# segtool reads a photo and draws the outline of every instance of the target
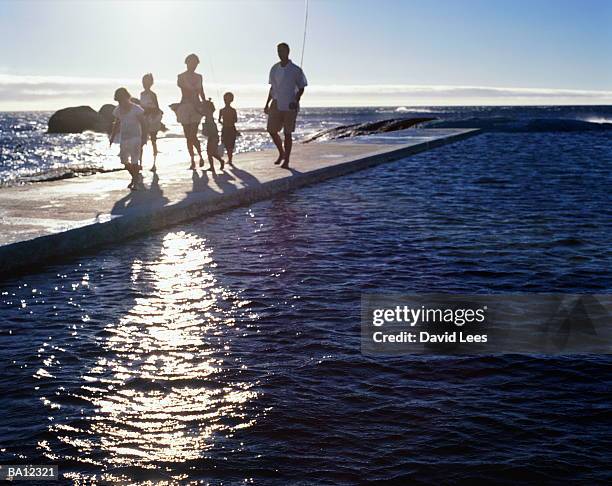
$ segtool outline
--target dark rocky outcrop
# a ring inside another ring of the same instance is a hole
[[[50,118],[48,122],[48,133],[81,133],[88,130],[103,133],[110,133],[114,119],[113,112],[116,106],[112,104],[104,104],[98,112],[88,106],[71,107],[62,109],[54,113]],[[162,123],[162,131],[168,130]],[[133,102],[139,104],[138,99],[132,99]]]
[[[435,118],[398,118],[379,121],[354,124],[340,126],[325,130],[318,133],[303,142],[306,143],[316,140],[328,140],[339,139],[363,135],[367,135],[397,131],[413,127],[417,125],[435,120]]]
[[[113,112],[116,106],[112,104],[105,104],[99,109],[98,113],[102,119],[106,127],[108,127],[108,133],[111,130],[114,119]]]
[[[54,113],[50,118],[48,122],[48,133],[80,133],[87,130],[97,131],[102,132],[106,132],[106,125],[103,119],[98,112],[88,106],[79,106],[62,109]]]

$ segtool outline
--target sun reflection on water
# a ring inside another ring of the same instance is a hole
[[[252,383],[240,382],[240,374],[244,366],[232,353],[232,339],[238,336],[236,317],[245,303],[218,282],[213,272],[215,266],[212,251],[199,236],[178,232],[164,236],[160,257],[154,261],[135,261],[132,266],[132,286],[138,293],[133,305],[118,322],[108,325],[101,341],[100,357],[82,378],[85,384],[71,398],[86,402],[89,415],[76,419],[58,415],[51,402],[47,404],[54,419],[50,429],[60,440],[61,453],[43,441],[39,445],[50,459],[74,460],[108,472],[101,479],[111,480],[110,469],[128,466],[146,469],[159,469],[158,464],[182,463],[202,458],[220,441],[237,429],[251,426],[256,418],[244,406],[256,398]],[[69,475],[76,481],[88,478],[78,472]]]

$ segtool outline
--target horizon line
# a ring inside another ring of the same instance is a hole
[[[612,104],[612,90],[564,88],[520,87],[439,84],[378,83],[364,84],[315,84],[307,88],[302,107],[339,107],[436,106],[514,106],[605,105]],[[135,95],[141,90],[141,80],[137,78],[110,78],[71,76],[23,75],[0,73],[0,102],[8,108],[1,111],[52,111],[68,106],[101,105],[111,101],[114,89],[123,84]],[[207,97],[220,98],[222,91],[230,90],[238,94],[235,105],[241,108],[258,107],[260,98],[262,106],[268,87],[267,82],[258,83],[206,82],[205,87]],[[159,78],[154,85],[161,98],[174,101],[179,96],[175,81]]]

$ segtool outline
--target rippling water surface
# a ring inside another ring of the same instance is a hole
[[[612,364],[610,357],[363,357],[359,349],[360,294],[364,291],[437,292],[610,292],[612,288],[612,205],[612,139],[608,133],[487,134],[442,148],[128,242],[2,284],[0,370],[2,462],[58,463],[67,483],[194,484],[201,482],[232,484],[353,484],[366,480],[447,483],[475,480],[512,484],[522,480],[553,484],[575,478],[595,485],[610,479],[612,455],[610,391]]]
[[[96,170],[116,170],[120,167],[117,144],[109,148],[107,135],[90,132],[78,134],[46,134],[47,124],[52,112],[0,112],[0,185],[15,184],[29,178],[43,180]],[[596,128],[605,126],[612,132],[612,106],[571,106],[445,107],[426,107],[331,108],[303,108],[295,137],[307,137],[325,129],[342,125],[402,117],[429,117],[437,119],[439,123],[467,122],[469,127],[481,127],[482,120],[505,120],[508,126],[526,120],[546,120],[548,129],[568,130],[567,122],[586,122]],[[272,146],[266,130],[266,117],[261,109],[242,109],[238,110],[238,128],[240,132],[236,145],[236,152],[260,150]],[[182,129],[173,114],[165,113],[163,120],[168,130],[159,134],[159,146],[162,153],[175,154],[185,149]]]

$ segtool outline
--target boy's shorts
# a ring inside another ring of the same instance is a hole
[[[120,160],[124,165],[129,163],[136,164],[140,163],[141,154],[142,142],[140,137],[136,137],[125,140],[122,139],[120,143]]]
[[[222,135],[221,139],[223,144],[228,151],[233,151],[235,147],[236,135],[236,131],[235,127],[224,127],[222,130]]]
[[[267,129],[269,132],[278,133],[282,128],[285,134],[292,133],[295,131],[297,114],[297,110],[279,111],[275,101],[270,106],[267,123]]]

